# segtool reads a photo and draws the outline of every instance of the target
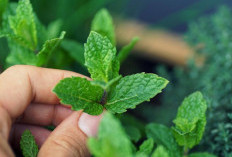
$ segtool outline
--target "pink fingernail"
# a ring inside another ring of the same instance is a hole
[[[102,114],[98,116],[93,116],[85,113],[81,113],[83,114],[80,116],[78,124],[80,129],[89,137],[92,137],[97,135],[98,129],[100,123],[101,117],[102,119]]]

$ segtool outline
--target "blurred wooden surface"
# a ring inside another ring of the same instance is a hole
[[[181,36],[173,33],[162,30],[159,30],[151,29],[147,26],[144,24],[131,20],[117,20],[116,23],[116,34],[118,45],[121,46],[125,45],[129,43],[133,37],[138,36],[140,39],[133,49],[135,53],[142,56],[152,60],[165,62],[172,65],[181,65],[181,66],[185,65],[188,59],[189,58],[193,56],[194,52],[184,41]]]

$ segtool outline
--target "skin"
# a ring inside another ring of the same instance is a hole
[[[25,129],[29,129],[35,137],[36,141],[40,148],[38,156],[41,157],[45,156],[47,157],[51,156],[62,157],[81,157],[90,156],[86,146],[87,136],[95,136],[97,132],[98,127],[101,116],[91,116],[86,114],[81,111],[71,111],[69,107],[59,104],[59,100],[52,90],[61,79],[72,76],[85,77],[85,76],[69,71],[41,68],[32,66],[19,65],[13,66],[4,71],[0,76],[0,152],[0,157],[13,157],[15,156],[11,148],[19,149],[19,143],[21,135]],[[52,132],[47,130],[42,126],[53,125],[57,128]]]

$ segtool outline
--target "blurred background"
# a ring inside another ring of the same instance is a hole
[[[142,72],[152,72],[167,78],[170,82],[164,92],[145,104],[139,106],[134,110],[129,112],[128,116],[122,120],[125,126],[131,129],[132,126],[126,126],[133,121],[135,126],[142,128],[143,123],[152,122],[156,122],[168,125],[171,125],[177,111],[177,108],[186,96],[196,90],[202,91],[208,102],[207,124],[206,135],[201,143],[200,147],[195,149],[207,150],[220,156],[232,157],[232,56],[232,13],[231,11],[232,1],[227,0],[144,0],[73,0],[31,0],[34,9],[41,23],[47,26],[53,21],[57,20],[60,25],[60,30],[65,30],[67,33],[65,38],[81,43],[85,43],[91,27],[91,22],[96,12],[102,8],[107,8],[112,15],[115,25],[117,44],[117,50],[129,43],[133,36],[138,36],[140,39],[129,56],[123,63],[121,67],[121,74],[124,75]],[[82,73],[88,75],[85,69],[77,63],[70,53],[64,51],[52,57],[48,67],[66,69]],[[8,48],[5,39],[0,39],[1,66],[3,71],[5,59],[8,54]]]

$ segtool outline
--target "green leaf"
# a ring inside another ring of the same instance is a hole
[[[11,52],[7,57],[6,59],[7,67],[18,64],[35,65],[36,65],[37,59],[34,53],[31,51],[20,46],[14,42],[13,41],[9,42],[8,40],[8,44]]]
[[[146,140],[140,145],[139,150],[137,153],[138,154],[143,154],[150,155],[150,153],[151,153],[154,146],[154,142],[152,138],[150,138]]]
[[[34,137],[29,130],[25,130],[22,135],[21,138],[20,143],[20,147],[22,151],[24,157],[36,157],[38,153],[38,147],[35,141]]]
[[[29,0],[20,0],[18,3],[18,5],[16,11],[16,15],[14,16],[9,16],[9,22],[10,26],[14,33],[14,35],[18,36],[25,40],[28,43],[27,48],[33,51],[36,50],[37,46],[37,33],[36,28],[35,19],[33,11],[31,4]]]
[[[4,12],[6,9],[8,4],[8,0],[0,0],[0,27],[2,22],[2,17]]]
[[[161,92],[162,89],[167,85],[168,81],[165,79],[154,74],[150,74],[140,73],[141,74],[137,74],[128,76],[121,78],[116,86],[114,86],[109,94],[108,101],[106,105],[105,104],[106,109],[112,112],[113,113],[122,113],[127,111],[127,109],[132,109],[136,107],[136,105],[137,105],[145,101],[148,101],[156,95]]]
[[[7,7],[3,13],[2,16],[2,26],[0,30],[1,34],[3,34],[5,36],[9,34],[9,33],[13,33],[9,25],[9,16],[17,14],[16,13],[17,3],[13,2],[9,3],[8,3]]]
[[[202,153],[193,153],[188,156],[189,157],[217,157],[215,155],[204,152]]]
[[[59,34],[61,30],[62,24],[63,24],[62,20],[58,19],[58,20],[53,21],[50,23],[49,24],[47,28],[47,36],[49,39],[56,38]]]
[[[65,33],[66,32],[62,32],[59,38],[51,39],[52,40],[47,40],[43,46],[42,50],[37,54],[38,61],[37,62],[37,66],[41,66],[47,63],[51,54],[60,43],[64,37]]]
[[[131,42],[127,45],[122,48],[119,52],[117,56],[119,61],[120,61],[121,64],[128,56],[130,52],[134,47],[137,42],[138,42],[139,38],[138,37],[134,37],[136,38],[133,38]]]
[[[89,36],[87,40],[87,43],[84,45],[85,49],[85,54],[84,52],[85,59],[85,63],[86,67],[87,67],[92,79],[95,80],[107,82],[119,76],[119,63],[116,57],[116,48],[113,46],[108,38],[101,35],[97,33],[92,31]]]
[[[203,135],[205,129],[206,121],[206,117],[205,115],[207,107],[206,102],[200,92],[196,92],[185,98],[181,105],[178,109],[177,117],[176,118],[173,122],[175,123],[175,127],[172,128],[173,132],[174,135],[179,145],[191,148],[199,143]]]
[[[172,134],[171,129],[163,125],[159,124],[152,123],[146,126],[146,133],[148,138],[153,138],[154,142],[159,145],[161,145],[167,150],[169,157],[181,157],[182,155],[180,147],[179,147],[174,138]]]
[[[153,153],[151,157],[169,157],[168,153],[169,152],[165,149],[166,148],[161,145],[159,145]]]
[[[61,44],[62,48],[63,48],[69,53],[71,57],[81,65],[84,65],[85,60],[84,57],[84,49],[83,45],[73,40],[68,39],[64,39],[66,40],[63,40]]]
[[[123,128],[118,119],[116,119],[113,115],[108,112],[106,112],[103,116],[103,118],[100,124],[97,138],[89,138],[88,141],[88,145],[91,153],[96,157],[132,157],[132,150],[131,143]]]
[[[37,41],[38,39],[37,49],[33,51],[37,51],[36,52],[40,50],[40,49],[43,45],[46,40],[51,39],[53,39],[48,36],[49,34],[49,33],[45,26],[40,22],[36,15],[35,16],[35,21],[36,27],[36,31],[40,33],[37,33]],[[59,35],[58,33],[58,35],[53,38],[55,38]]]
[[[99,33],[103,36],[107,36],[109,40],[110,40],[113,45],[117,44],[116,43],[115,38],[114,26],[112,18],[108,11],[105,9],[100,9],[102,10],[98,11],[94,18],[92,22],[91,29],[91,30]]]
[[[124,126],[125,130],[131,141],[138,142],[140,139],[142,135],[141,134],[140,130],[137,128],[133,126],[125,126],[125,128]]]
[[[84,109],[84,113],[85,112],[92,115],[98,115],[102,113],[103,111],[103,107],[100,103],[103,94],[103,90],[100,87],[91,85],[90,81],[84,78],[77,77],[73,77],[71,78],[66,78],[62,80],[57,84],[53,90],[54,93],[61,99],[61,103],[66,105],[70,105],[72,106],[72,110],[79,110]]]

